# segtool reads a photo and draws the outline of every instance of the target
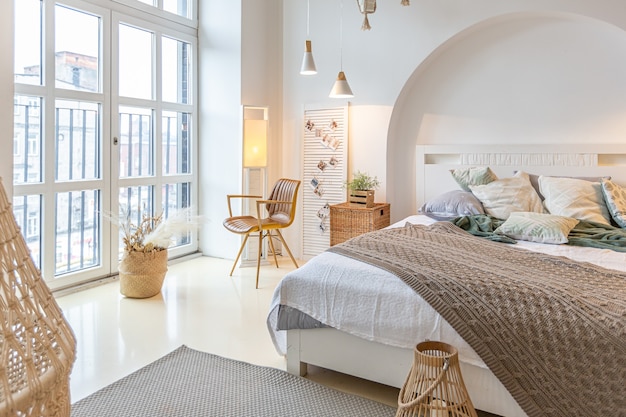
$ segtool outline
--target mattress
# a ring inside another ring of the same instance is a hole
[[[298,269],[287,274],[275,289],[267,320],[267,326],[277,351],[282,354],[286,354],[286,330],[292,328],[307,328],[329,326],[364,339],[411,350],[418,342],[425,340],[441,340],[458,348],[460,361],[486,369],[485,364],[469,345],[458,334],[431,306],[393,274],[371,265],[330,252],[323,252]],[[514,246],[520,249],[567,257],[578,261],[591,263],[607,268],[626,271],[626,253],[564,245],[551,245],[520,241]],[[432,224],[437,220],[421,215],[414,215],[394,224],[389,227],[401,227],[407,223],[418,224]]]

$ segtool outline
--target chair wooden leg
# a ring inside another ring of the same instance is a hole
[[[261,257],[262,253],[262,247],[263,233],[262,230],[259,234],[258,252],[257,256],[257,260],[256,281],[256,287],[254,288],[258,289],[259,278],[260,262]]]
[[[285,247],[292,261],[296,267],[297,269],[298,267],[298,265],[289,248],[287,244],[280,231],[281,230],[276,229],[276,231],[281,241]]]
[[[268,231],[267,235],[265,236],[268,238],[269,242],[272,252],[276,267],[278,268],[279,267],[274,246],[272,238],[271,231]]]
[[[246,234],[245,238],[239,250],[236,258],[233,265],[229,275],[232,277],[232,275],[239,259],[244,248],[248,239],[249,235],[250,234]]]

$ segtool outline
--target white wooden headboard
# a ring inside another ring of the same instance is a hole
[[[533,174],[544,175],[580,176],[591,177],[611,176],[614,181],[622,185],[626,185],[626,144],[599,145],[583,144],[533,145],[418,145],[416,149],[416,190],[417,208],[427,200],[447,191],[459,188],[449,171],[454,168],[473,166],[489,166],[499,178],[511,177],[517,169]]]

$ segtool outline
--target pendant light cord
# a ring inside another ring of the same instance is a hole
[[[311,38],[309,37],[310,13],[310,0],[307,0],[307,39]]]
[[[343,51],[343,0],[341,0],[340,3],[340,71],[343,71],[342,61]]]

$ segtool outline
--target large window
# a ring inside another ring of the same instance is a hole
[[[163,213],[165,217],[195,204],[196,176],[192,156],[196,143],[195,69],[196,32],[191,22],[181,25],[179,17],[190,17],[192,1],[181,0],[150,2],[130,0],[108,2],[101,0],[15,0],[15,63],[13,208],[34,259],[51,287],[62,287],[116,273],[121,245],[116,222],[110,220],[123,213],[139,216]],[[195,251],[197,238],[191,235],[174,243],[169,252],[173,257]],[[145,5],[153,6],[155,10],[146,21]]]

